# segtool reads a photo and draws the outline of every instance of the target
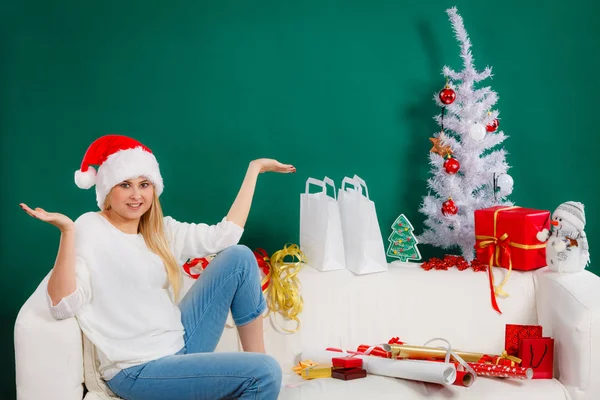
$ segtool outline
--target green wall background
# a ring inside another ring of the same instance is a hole
[[[299,196],[307,177],[331,176],[339,186],[343,176],[357,174],[365,179],[376,205],[384,240],[396,215],[404,212],[420,233],[423,219],[417,208],[427,189],[429,138],[437,128],[432,118],[438,111],[431,96],[443,87],[442,66],[461,68],[458,47],[444,9],[456,4],[471,38],[477,69],[492,65],[495,76],[486,82],[500,95],[501,128],[511,137],[503,143],[516,185],[511,199],[519,205],[552,210],[563,201],[578,200],[586,205],[592,260],[600,247],[597,198],[597,106],[600,87],[598,4],[587,1],[439,1],[327,0],[183,1],[108,1],[98,2],[23,0],[0,5],[0,109],[2,194],[1,203],[2,326],[0,356],[8,366],[14,364],[13,327],[18,310],[53,265],[60,234],[55,228],[30,218],[18,208],[19,201],[74,217],[96,208],[94,191],[79,190],[72,181],[88,144],[105,133],[120,133],[135,137],[153,149],[160,162],[166,186],[162,199],[165,212],[180,220],[215,223],[226,214],[251,159],[269,156],[298,167],[295,175],[261,175],[243,242],[253,248],[264,247],[271,253],[289,242],[298,242]],[[0,398],[15,398],[14,374],[2,374]],[[434,248],[420,247],[425,257],[440,254]],[[598,263],[590,269],[599,274]]]

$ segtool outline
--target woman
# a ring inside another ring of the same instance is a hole
[[[238,194],[226,217],[215,225],[181,223],[163,215],[159,200],[164,187],[158,164],[150,149],[133,139],[118,135],[107,135],[96,140],[88,149],[74,179],[78,186],[87,189],[95,185],[99,212],[86,212],[74,222],[66,216],[20,205],[31,216],[54,225],[61,230],[61,239],[55,264],[48,282],[47,297],[52,315],[57,319],[76,317],[83,332],[97,348],[102,376],[113,391],[125,400],[245,398],[250,399],[277,399],[281,383],[281,368],[272,357],[265,355],[261,315],[266,307],[255,257],[247,247],[238,245],[250,208],[258,174],[269,171],[288,173],[295,172],[295,167],[270,159],[259,159],[251,162]],[[186,259],[218,253],[207,269],[179,302],[182,280],[180,267]],[[213,353],[223,331],[229,309],[236,323],[244,353]],[[91,165],[99,165],[97,172]]]

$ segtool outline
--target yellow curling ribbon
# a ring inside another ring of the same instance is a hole
[[[512,270],[512,263],[510,249],[506,246],[529,250],[545,248],[546,244],[530,245],[526,245],[513,242],[508,239],[509,235],[505,233],[498,238],[497,231],[497,220],[499,212],[522,208],[517,206],[510,206],[512,207],[499,208],[494,213],[493,236],[480,235],[476,235],[476,240],[483,240],[478,244],[481,249],[489,246],[493,246],[493,251],[490,255],[489,265],[490,277],[493,286],[494,277],[490,270],[494,266],[501,266],[499,261],[501,248],[504,248],[508,259],[508,272],[499,286],[494,288],[494,293],[500,296],[506,297],[509,295],[502,289],[508,280]]]
[[[301,323],[298,315],[303,311],[303,300],[299,292],[299,280],[297,276],[302,266],[307,262],[304,254],[296,244],[286,244],[283,249],[275,252],[270,258],[270,270],[268,276],[270,280],[266,294],[266,299],[269,312],[265,317],[272,313],[280,313],[285,319],[296,321],[297,327],[293,330],[289,330],[281,327],[282,330],[291,333],[297,332],[300,328]],[[292,257],[292,262],[285,262],[285,257]],[[294,262],[295,259],[299,260]]]

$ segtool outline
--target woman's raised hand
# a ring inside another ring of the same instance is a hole
[[[257,169],[259,173],[268,172],[291,173],[296,172],[296,168],[294,166],[287,164],[283,164],[276,160],[272,159],[264,158],[254,160],[249,164],[253,167]]]
[[[74,222],[68,217],[62,214],[58,213],[48,212],[41,208],[32,209],[25,204],[20,202],[20,207],[31,216],[42,221],[52,224],[58,228],[63,232],[69,231],[74,229]]]

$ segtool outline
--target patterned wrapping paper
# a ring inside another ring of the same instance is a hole
[[[532,379],[533,375],[533,370],[529,368],[514,366],[499,365],[483,363],[468,363],[468,365],[474,369],[478,376],[498,377],[518,379],[524,380],[528,379]]]
[[[505,333],[505,349],[508,355],[513,356],[518,356],[519,350],[520,341],[525,338],[542,338],[542,326],[538,325],[528,325],[510,324],[506,324]]]

